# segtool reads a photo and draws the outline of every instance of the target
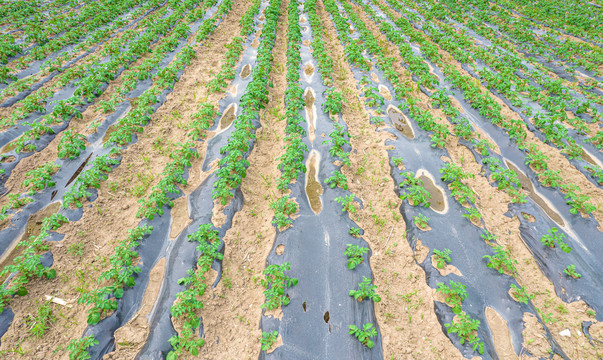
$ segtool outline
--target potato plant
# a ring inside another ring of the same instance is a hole
[[[52,175],[60,169],[60,165],[56,164],[52,162],[49,162],[36,169],[28,171],[26,174],[26,178],[21,185],[22,188],[29,188],[28,193],[29,195],[33,195],[37,192],[42,190],[46,188],[55,186],[55,182],[52,179]]]
[[[271,264],[263,271],[264,279],[261,280],[261,285],[266,289],[264,292],[266,302],[260,306],[269,310],[273,310],[289,304],[290,300],[286,293],[287,288],[297,285],[298,281],[296,278],[290,277],[284,274],[284,272],[290,270],[291,266],[286,262],[281,265]]]
[[[484,352],[484,345],[478,336],[477,333],[480,323],[480,321],[476,319],[472,319],[469,315],[463,312],[458,315],[454,322],[444,324],[447,329],[448,333],[455,333],[459,336],[461,344],[467,343],[472,346],[473,351],[477,351],[478,353],[483,354]]]
[[[279,331],[275,330],[271,332],[262,332],[262,337],[260,341],[261,345],[261,351],[267,351],[271,349],[278,336],[278,332]]]
[[[347,244],[347,246],[344,254],[348,257],[347,265],[349,269],[353,269],[364,261],[363,255],[370,249],[356,245],[351,244]]]
[[[504,248],[503,246],[498,245],[494,247],[495,255],[492,256],[488,255],[484,255],[483,258],[488,259],[487,267],[497,270],[500,274],[504,274],[505,272],[513,274],[516,272],[515,263],[516,265],[517,261],[511,258],[510,251]]]
[[[362,328],[358,328],[357,326],[353,325],[349,325],[349,334],[353,335],[365,346],[370,349],[374,346],[374,341],[370,338],[377,336],[377,331],[373,324],[369,323],[365,323]]]
[[[358,284],[359,290],[350,290],[349,295],[353,297],[360,302],[366,299],[374,300],[372,301],[376,302],[380,302],[381,299],[379,295],[374,292],[377,286],[371,283],[373,281],[369,278],[363,277],[363,281]]]
[[[446,264],[451,262],[451,258],[450,257],[451,253],[451,249],[445,249],[442,251],[436,249],[433,250],[434,255],[434,259],[436,262],[438,269],[443,269],[446,265]]]
[[[58,157],[62,159],[68,158],[68,159],[72,160],[80,156],[81,151],[86,149],[86,137],[81,134],[75,133],[71,130],[66,130],[63,134],[59,143],[58,148]]]
[[[451,306],[454,313],[456,314],[460,314],[462,310],[461,306],[463,301],[467,298],[466,290],[466,286],[461,283],[450,281],[449,284],[441,283],[437,283],[437,292],[444,294],[446,303]]]

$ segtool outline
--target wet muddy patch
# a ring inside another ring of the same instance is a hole
[[[446,213],[448,209],[447,198],[443,189],[436,185],[433,177],[430,173],[423,169],[422,169],[417,172],[417,178],[421,180],[425,189],[431,195],[430,206],[431,209],[439,213]]]
[[[535,189],[530,179],[516,166],[511,162],[505,159],[505,164],[513,171],[517,173],[522,188],[527,192],[529,197],[555,222],[561,226],[565,226],[565,222],[561,216],[548,201],[543,198]]]
[[[222,131],[228,128],[233,122],[236,118],[236,114],[237,106],[236,104],[232,104],[228,106],[228,107],[224,112],[219,121],[219,124],[218,131]]]
[[[308,125],[308,135],[310,142],[314,142],[315,138],[316,118],[315,95],[313,88],[307,87],[304,93],[304,97],[306,118]]]
[[[5,154],[13,150],[17,147],[19,141],[15,140],[11,142],[10,142],[0,149],[0,154]]]
[[[257,49],[259,46],[260,42],[259,40],[261,36],[262,32],[261,27],[260,28],[256,34],[256,36],[251,44],[252,48]]]
[[[315,70],[314,66],[311,64],[309,63],[304,66],[304,71],[305,75],[309,77],[313,75]]]
[[[172,220],[170,232],[170,239],[174,240],[180,233],[183,230],[190,224],[188,206],[188,198],[184,196],[174,200],[174,205],[171,210],[171,216]]]
[[[323,192],[323,188],[318,180],[318,167],[320,159],[320,156],[316,150],[313,150],[310,154],[308,160],[306,164],[307,171],[306,178],[306,185],[305,189],[308,200],[313,211],[317,214],[321,213],[322,207],[322,203],[321,196]]]
[[[387,100],[389,101],[392,100],[392,96],[388,88],[383,85],[380,84],[378,88],[379,88],[379,92],[381,96],[382,96]]]
[[[395,128],[399,131],[405,136],[410,139],[414,139],[415,136],[414,131],[408,119],[396,106],[390,105],[387,109],[387,113],[391,121]]]
[[[242,79],[244,79],[248,77],[251,73],[251,67],[249,64],[245,64],[247,65],[244,65],[241,71],[240,75]]]

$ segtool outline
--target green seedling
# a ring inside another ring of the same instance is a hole
[[[261,284],[265,289],[264,294],[266,298],[266,302],[260,306],[269,310],[273,310],[279,307],[288,305],[290,301],[289,297],[285,293],[287,288],[297,285],[298,279],[284,275],[284,272],[290,270],[290,264],[286,262],[281,265],[271,264],[263,272],[265,278],[261,280]]]
[[[350,290],[349,295],[353,297],[361,303],[364,299],[370,299],[376,302],[380,302],[381,299],[380,296],[375,293],[377,286],[371,283],[373,281],[369,278],[363,277],[363,281],[358,285],[360,290]]]
[[[483,354],[484,352],[484,346],[477,334],[478,329],[480,324],[480,321],[476,319],[472,319],[468,314],[464,313],[459,314],[455,321],[450,323],[446,323],[445,326],[447,329],[448,333],[455,333],[459,335],[461,345],[466,342],[472,345],[473,351],[478,351],[478,353]]]
[[[571,264],[563,271],[566,275],[570,276],[575,279],[578,279],[582,277],[582,275],[576,271],[576,266],[572,264]]]
[[[345,175],[340,171],[337,170],[332,172],[332,176],[328,177],[330,178],[325,179],[325,183],[329,185],[332,188],[339,187],[343,189],[343,190],[347,190],[348,188],[347,179]]]
[[[403,165],[403,158],[401,157],[393,157],[392,159],[392,163],[396,166],[398,167],[402,165]]]
[[[360,237],[360,228],[353,227],[349,229],[349,234],[355,237]]]
[[[23,188],[29,188],[28,195],[34,195],[38,191],[40,191],[47,187],[51,187],[55,186],[55,182],[51,180],[53,179],[50,177],[60,169],[60,165],[50,162],[43,165],[36,169],[28,171],[26,174],[26,178],[23,182],[21,186]]]
[[[541,243],[547,247],[554,248],[556,244],[566,253],[571,253],[571,247],[564,242],[566,236],[562,233],[560,233],[556,227],[552,227],[541,239]]]
[[[446,265],[446,264],[451,262],[451,257],[450,259],[451,251],[451,250],[446,248],[442,251],[435,249],[433,250],[434,254],[434,259],[436,262],[437,266],[439,269],[443,269]]]
[[[28,329],[29,334],[38,338],[42,338],[45,333],[56,320],[56,318],[52,311],[51,302],[44,302],[38,306],[35,316],[29,314],[25,319],[25,324]]]
[[[277,339],[278,336],[278,332],[279,331],[275,330],[271,332],[262,332],[262,339],[260,340],[261,346],[261,351],[268,351],[272,346]]]
[[[94,335],[89,335],[79,339],[75,339],[70,341],[66,349],[69,353],[69,360],[86,360],[91,358],[87,350],[90,347],[98,344],[99,342],[94,337]]]
[[[514,274],[516,270],[514,265],[518,262],[510,257],[510,251],[506,249],[502,246],[494,246],[495,255],[493,256],[486,255],[482,257],[489,260],[487,267],[497,270],[500,274],[504,274],[506,270],[506,272]]]
[[[347,264],[349,269],[353,269],[364,261],[363,256],[369,249],[365,247],[361,247],[357,245],[348,244],[344,254],[348,257],[348,264]]]
[[[335,200],[336,202],[341,204],[343,206],[342,210],[345,212],[349,212],[351,214],[355,213],[356,209],[354,205],[354,199],[355,199],[354,195],[348,195],[344,197],[337,197]]]
[[[58,157],[62,159],[67,158],[72,160],[78,157],[82,151],[86,149],[86,138],[83,134],[75,133],[71,130],[66,130],[63,134],[59,143],[58,148]]]
[[[452,307],[453,312],[456,314],[460,314],[462,310],[462,302],[466,299],[467,295],[466,290],[466,286],[461,283],[450,281],[450,284],[440,283],[437,284],[437,292],[440,292],[445,295],[445,302]]]
[[[271,209],[274,209],[275,217],[271,223],[276,226],[280,229],[290,226],[292,223],[290,216],[296,213],[298,209],[298,205],[294,200],[290,199],[286,196],[284,196],[270,204]]]
[[[374,342],[370,338],[378,335],[376,329],[371,323],[363,324],[363,328],[361,329],[354,325],[349,325],[349,334],[354,335],[362,344],[366,346],[370,349],[374,346]]]
[[[423,214],[419,214],[418,216],[414,216],[413,219],[414,224],[417,226],[422,229],[426,229],[429,225],[428,223],[429,219],[430,218]]]
[[[467,209],[467,213],[463,214],[462,216],[468,219],[473,222],[478,222],[482,217],[481,213],[477,209],[472,207]]]
[[[510,288],[511,287],[513,295],[517,300],[518,302],[523,303],[527,305],[529,301],[533,299],[535,295],[529,294],[527,293],[524,287],[518,287],[514,284],[511,284]]]

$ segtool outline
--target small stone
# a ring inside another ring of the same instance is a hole
[[[571,333],[569,329],[566,329],[562,331],[558,334],[561,336],[567,337],[571,337]]]

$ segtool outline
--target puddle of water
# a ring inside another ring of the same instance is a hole
[[[313,88],[307,87],[304,93],[305,107],[306,117],[308,124],[308,133],[309,140],[313,143],[315,139],[316,119],[316,108],[314,104],[315,102],[315,96]]]
[[[218,131],[221,131],[229,127],[236,118],[236,113],[237,105],[235,104],[231,104],[224,112],[222,116],[219,121],[219,124]]]
[[[390,92],[387,87],[383,86],[384,85],[379,85],[379,92],[386,100],[390,101],[392,98],[392,96]]]
[[[34,214],[30,215],[25,231],[20,238],[15,238],[9,248],[6,249],[4,253],[0,258],[0,266],[3,267],[15,258],[19,254],[14,250],[19,242],[30,237],[39,235],[42,227],[42,220],[59,210],[61,203],[59,202],[55,202]]]
[[[323,188],[318,180],[318,165],[320,160],[320,156],[316,150],[313,150],[310,154],[306,166],[308,170],[306,177],[306,186],[305,190],[311,207],[315,214],[319,214],[322,209],[322,205],[321,196],[323,192]]]
[[[536,192],[532,183],[530,179],[520,170],[511,162],[505,159],[505,163],[509,168],[517,173],[519,181],[520,181],[522,188],[528,192],[528,196],[541,208],[545,211],[545,212],[553,221],[562,226],[565,226],[565,222],[558,212],[554,209],[552,205],[550,204]]]
[[[410,139],[414,139],[415,135],[412,127],[410,123],[406,117],[396,106],[390,105],[387,109],[387,113],[391,120],[395,128],[401,132],[405,136]]]
[[[448,209],[447,199],[445,193],[443,189],[436,185],[433,177],[430,173],[423,169],[422,169],[417,172],[417,178],[423,181],[423,186],[432,197],[430,203],[430,208],[439,213],[446,213]]]
[[[5,154],[11,151],[16,148],[17,144],[17,142],[16,140],[7,144],[0,150],[0,154]]]
[[[240,75],[242,79],[244,79],[248,77],[251,73],[251,66],[248,64],[246,64],[242,69]]]
[[[312,64],[306,64],[304,68],[304,73],[308,76],[312,76],[314,72],[314,66],[313,68]]]

